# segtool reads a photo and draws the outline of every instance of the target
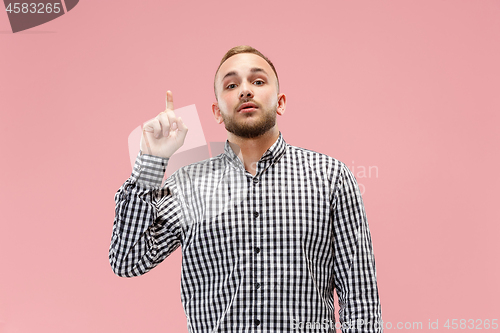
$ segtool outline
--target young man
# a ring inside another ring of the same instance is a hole
[[[287,144],[277,126],[276,116],[285,114],[286,96],[280,92],[277,74],[272,63],[258,51],[248,46],[240,46],[229,50],[223,58],[215,76],[214,88],[217,101],[211,106],[216,121],[225,125],[228,138],[222,155],[183,167],[161,184],[169,158],[183,143],[188,129],[173,111],[172,93],[167,91],[167,109],[143,127],[141,146],[132,174],[115,195],[116,211],[109,256],[114,273],[123,277],[137,276],[150,271],[181,245],[182,251],[181,298],[187,318],[189,332],[277,332],[310,331],[335,332],[335,325],[343,331],[360,332],[381,332],[381,313],[370,233],[361,196],[354,176],[344,164],[329,156]],[[333,289],[338,293],[340,305],[340,323],[335,323]]]

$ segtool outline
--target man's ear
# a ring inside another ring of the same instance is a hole
[[[218,102],[214,102],[212,105],[212,109],[215,120],[218,124],[221,124],[223,121],[220,110],[218,106]]]
[[[277,114],[279,115],[283,115],[285,111],[286,107],[286,95],[284,94],[279,94],[278,97],[278,101]]]

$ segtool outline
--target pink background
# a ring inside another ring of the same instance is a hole
[[[207,141],[225,141],[225,128],[216,124],[211,113],[213,75],[224,52],[232,46],[246,43],[259,49],[275,63],[288,103],[285,115],[277,120],[287,142],[330,155],[349,165],[364,188],[364,199],[373,239],[384,322],[422,322],[425,332],[429,321],[438,321],[442,332],[445,319],[499,319],[499,183],[500,0],[465,1],[267,1],[106,1],[86,0],[62,17],[27,31],[12,35],[5,10],[0,13],[0,137],[2,156],[0,255],[0,332],[188,332],[180,298],[180,249],[145,276],[127,279],[114,276],[107,259],[114,214],[114,193],[131,174],[127,139],[132,130],[165,109],[165,90],[173,90],[175,108],[196,104]]]

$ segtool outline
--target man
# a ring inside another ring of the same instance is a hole
[[[143,127],[141,146],[132,174],[115,195],[116,211],[109,256],[112,269],[118,276],[129,277],[144,274],[162,261],[178,247],[182,247],[181,299],[187,318],[189,332],[291,332],[295,331],[334,332],[340,325],[335,323],[333,289],[337,290],[340,306],[340,323],[343,332],[380,332],[381,317],[372,244],[362,200],[355,178],[344,164],[329,156],[286,144],[276,123],[276,115],[284,115],[287,97],[279,91],[278,77],[272,62],[258,51],[248,46],[240,46],[229,50],[223,58],[215,75],[214,86],[216,101],[211,107],[216,121],[225,125],[227,136],[224,153],[216,157],[181,168],[161,185],[168,159],[183,143],[188,129],[173,111],[173,96],[167,91],[167,109]]]

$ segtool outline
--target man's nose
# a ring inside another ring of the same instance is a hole
[[[253,92],[247,84],[242,84],[241,87],[240,95],[240,99],[243,98],[253,98]]]

